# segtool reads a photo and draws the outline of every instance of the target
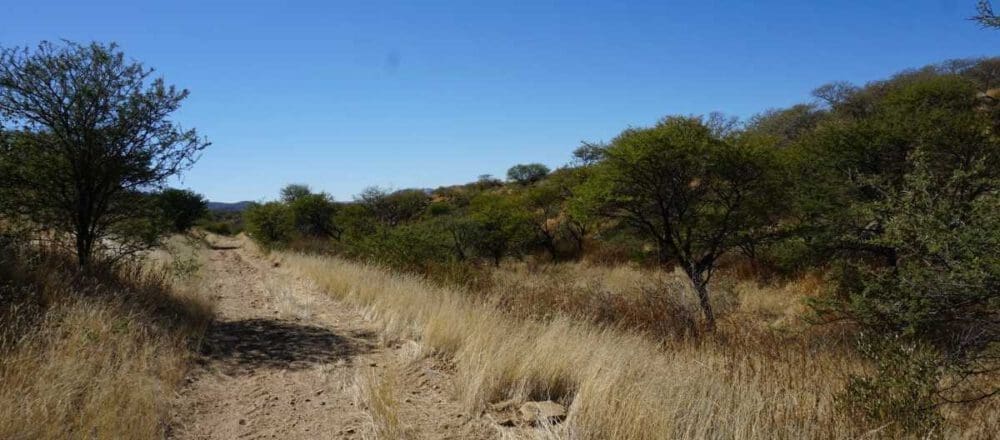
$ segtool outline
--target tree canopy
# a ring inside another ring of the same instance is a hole
[[[652,241],[656,245],[661,265],[676,261],[690,278],[699,295],[699,300],[709,326],[715,322],[708,291],[708,284],[719,257],[773,223],[780,211],[785,185],[782,167],[773,148],[754,139],[737,140],[718,138],[700,117],[668,117],[652,128],[628,128],[603,150],[603,160],[597,165],[593,176],[581,189],[580,205],[585,211],[621,221]]]
[[[43,43],[34,48],[7,48],[0,50],[0,121],[15,140],[6,148],[3,172],[5,183],[11,187],[9,207],[38,226],[70,236],[80,265],[87,265],[99,246],[106,253],[127,253],[147,246],[154,235],[142,226],[153,207],[143,201],[142,192],[154,189],[192,165],[208,143],[192,129],[183,129],[170,119],[189,93],[166,84],[162,78],[152,78],[153,71],[139,63],[128,61],[115,44]]]
[[[516,165],[510,168],[507,173],[508,180],[524,185],[525,184],[530,184],[540,180],[549,174],[550,170],[547,166],[537,163],[533,163],[529,164],[522,164]]]

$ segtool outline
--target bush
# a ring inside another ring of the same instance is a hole
[[[195,225],[197,221],[208,215],[207,201],[201,195],[189,190],[168,188],[155,195],[156,204],[164,220],[169,226],[173,232],[185,232]]]
[[[404,225],[394,228],[381,228],[375,233],[361,240],[355,248],[355,253],[362,258],[380,263],[395,269],[426,274],[432,264],[448,262],[453,259],[452,249],[447,246],[447,242],[438,231],[425,224]]]
[[[250,237],[265,247],[274,247],[287,243],[295,237],[296,232],[293,213],[285,204],[278,202],[270,202],[263,204],[252,204],[244,213],[245,230]]]
[[[334,216],[336,207],[331,197],[324,193],[314,194],[304,194],[287,203],[292,215],[294,224],[299,234],[310,237],[323,238],[338,237],[340,232],[334,223]]]

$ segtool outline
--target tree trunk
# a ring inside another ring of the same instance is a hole
[[[698,296],[700,306],[703,312],[706,321],[707,329],[712,332],[715,328],[715,318],[710,301],[708,289],[708,283],[703,278],[702,274],[697,272],[692,271],[689,275]]]
[[[92,240],[84,234],[78,233],[76,240],[76,248],[78,263],[80,267],[86,267],[90,262],[92,250]]]

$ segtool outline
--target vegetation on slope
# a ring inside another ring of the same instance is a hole
[[[616,265],[631,264],[685,274],[691,289],[677,289],[662,277],[664,302],[650,292],[621,303],[611,317],[601,307],[581,307],[578,298],[603,298],[596,292],[564,297],[523,299],[531,290],[500,297],[506,311],[535,310],[526,314],[544,319],[569,314],[579,321],[647,330],[653,321],[684,322],[691,316],[678,307],[680,294],[695,297],[703,318],[685,329],[653,332],[656,337],[711,334],[716,321],[726,321],[727,286],[748,281],[770,282],[822,275],[823,290],[809,293],[809,307],[800,317],[850,334],[859,368],[839,370],[855,373],[826,396],[839,402],[838,410],[883,431],[938,434],[955,428],[949,412],[1000,395],[1000,208],[1000,104],[996,99],[1000,59],[952,60],[860,86],[837,82],[817,88],[811,103],[769,110],[742,123],[722,116],[672,116],[651,127],[630,128],[606,144],[583,144],[570,165],[551,172],[536,166],[514,166],[508,185],[487,175],[471,184],[429,190],[366,189],[353,203],[338,204],[320,193],[317,204],[334,215],[314,217],[302,224],[304,208],[285,201],[250,208],[245,218],[250,235],[268,246],[337,255],[419,274],[476,294],[493,290],[498,267],[507,259],[526,260],[533,268],[564,260]],[[518,306],[536,301],[549,309]]]

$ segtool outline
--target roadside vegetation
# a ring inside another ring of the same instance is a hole
[[[180,236],[205,215],[206,200],[191,191],[163,188],[167,179],[190,167],[207,143],[192,130],[183,130],[168,118],[188,94],[151,77],[153,71],[126,58],[114,45],[43,42],[34,48],[0,48],[0,439],[161,438],[168,434],[167,418],[173,394],[180,386],[212,314],[211,305],[200,294],[200,257],[195,244]]]
[[[434,189],[367,189],[347,203],[298,185],[287,187],[281,200],[250,206],[244,217],[247,233],[265,247],[314,254],[286,257],[334,294],[374,310],[389,332],[419,339],[458,368],[460,396],[473,412],[501,399],[557,398],[572,406],[566,433],[592,438],[656,438],[668,431],[679,437],[983,437],[995,431],[1000,362],[1000,80],[1000,59],[951,60],[862,85],[831,83],[815,89],[813,101],[782,109],[770,109],[742,122],[722,115],[666,117],[651,127],[630,127],[608,142],[584,143],[566,166],[553,170],[538,164],[512,166],[506,182],[488,175],[468,184]]]

